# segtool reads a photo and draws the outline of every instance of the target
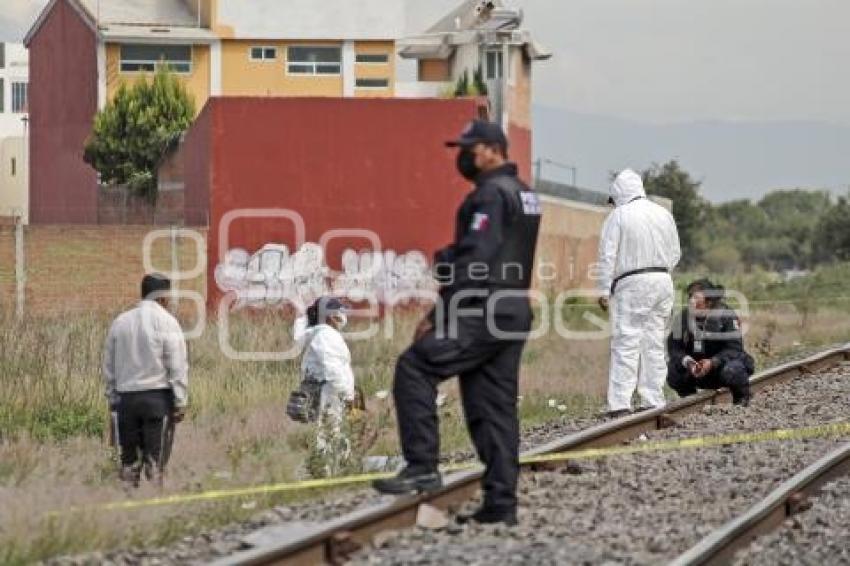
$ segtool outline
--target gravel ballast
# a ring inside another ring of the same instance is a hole
[[[756,540],[745,550],[739,552],[734,563],[740,566],[750,565],[754,566],[815,565],[850,564],[850,477],[843,477],[823,487],[820,495],[812,501],[811,508],[786,520],[781,529]]]
[[[520,486],[519,526],[511,529],[501,526],[455,525],[438,532],[417,528],[380,537],[376,548],[364,550],[353,561],[359,564],[436,564],[463,561],[468,564],[498,564],[527,563],[544,564],[587,563],[659,564],[667,562],[729,520],[745,511],[780,484],[840,444],[839,439],[814,439],[720,446],[712,448],[647,453],[580,462],[557,472],[523,473]],[[760,392],[748,409],[717,404],[681,418],[677,426],[648,434],[648,441],[821,425],[844,420],[850,388],[850,365],[846,365]]]
[[[765,495],[768,491],[834,447],[835,440],[812,440],[621,456],[604,460],[582,461],[556,472],[524,472],[520,486],[520,525],[515,528],[453,524],[440,532],[417,529],[379,535],[376,548],[365,549],[352,558],[359,564],[441,564],[462,560],[470,564],[493,563],[658,563],[668,560]],[[682,418],[677,427],[648,434],[648,441],[807,426],[839,421],[845,414],[850,385],[850,364],[759,393],[751,407],[712,406]],[[261,528],[321,522],[392,499],[364,489],[328,494],[324,499],[260,512],[249,521],[188,537],[167,548],[118,551],[52,559],[48,564],[203,564],[245,549],[245,538]],[[596,424],[602,419],[590,417],[579,419],[563,419],[526,431],[522,442],[524,450]],[[446,461],[464,460],[469,454],[453,454]]]

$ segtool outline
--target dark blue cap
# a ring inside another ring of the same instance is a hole
[[[323,296],[316,300],[313,306],[318,309],[324,312],[328,312],[343,311],[347,309],[344,303],[336,297],[328,296]]]
[[[478,143],[493,144],[500,145],[507,149],[508,145],[508,140],[501,126],[495,123],[482,120],[472,120],[467,126],[458,139],[446,142],[446,145],[450,147],[470,147]]]

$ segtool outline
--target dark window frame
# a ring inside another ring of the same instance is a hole
[[[174,74],[189,75],[193,73],[193,65],[194,49],[192,45],[173,45],[141,44],[124,44],[120,45],[119,62],[119,69],[122,74],[143,73],[156,72],[160,67],[167,66]],[[159,51],[159,56],[155,59],[143,52],[146,50],[154,50]],[[187,50],[188,56],[177,57],[178,50]]]
[[[254,45],[249,48],[249,60],[253,62],[272,62],[277,60],[278,48],[274,46],[262,45]],[[256,56],[257,52],[260,56]]]
[[[361,90],[388,90],[390,87],[390,78],[364,78],[355,78],[355,88]],[[379,84],[364,84],[366,83],[381,83]]]
[[[28,112],[28,82],[24,81],[14,81],[10,83],[11,99],[10,109],[12,113],[19,114],[23,114]]]
[[[342,48],[338,46],[314,45],[293,45],[286,48],[286,71],[287,75],[311,77],[332,76],[342,76]],[[331,58],[324,60],[315,59],[311,60],[307,58],[293,60],[293,54],[297,54],[299,50],[307,51],[311,50],[325,52],[334,52],[337,56],[335,59]]]
[[[390,53],[357,53],[355,57],[355,63],[365,65],[388,65],[390,62]]]

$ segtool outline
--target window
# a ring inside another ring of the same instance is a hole
[[[5,67],[5,43],[1,42],[0,43],[0,69],[4,69]]]
[[[5,111],[5,88],[4,79],[0,77],[0,113],[6,112]]]
[[[250,49],[250,59],[254,61],[271,61],[277,59],[277,48],[271,47],[255,46]]]
[[[27,113],[27,105],[28,83],[24,82],[12,82],[11,85],[12,94],[11,99],[11,111],[14,113]]]
[[[163,64],[173,72],[187,74],[192,72],[192,46],[166,45],[143,45],[139,44],[133,45],[121,45],[121,57],[120,68],[121,72],[154,72]]]
[[[358,78],[355,82],[356,88],[367,89],[385,89],[389,88],[389,79],[362,78]]]
[[[503,53],[500,51],[487,51],[486,56],[486,77],[488,80],[495,79],[501,79],[503,76]]]
[[[287,51],[287,72],[291,74],[312,75],[341,75],[341,48],[337,47],[289,47]]]
[[[11,159],[11,176],[16,176],[16,160],[13,156]]]
[[[389,54],[383,53],[384,54],[370,53],[358,53],[356,56],[356,63],[365,64],[389,64]]]

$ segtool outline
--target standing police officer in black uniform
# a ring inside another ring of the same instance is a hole
[[[678,319],[674,319],[673,330],[668,338],[668,385],[682,397],[694,394],[698,389],[717,389],[727,386],[733,395],[733,404],[747,406],[751,398],[749,379],[754,371],[754,359],[744,350],[739,318],[723,301],[724,289],[705,279],[692,282],[687,289],[689,300],[688,307],[682,310]]]
[[[460,149],[456,160],[459,172],[476,185],[457,212],[455,242],[435,255],[436,272],[441,284],[439,304],[419,325],[413,345],[398,359],[393,388],[402,447],[407,466],[394,478],[373,482],[379,492],[396,494],[435,490],[442,485],[438,470],[439,426],[436,403],[438,384],[455,375],[459,376],[465,419],[478,454],[486,467],[483,480],[484,500],[482,508],[468,519],[486,523],[516,524],[519,435],[517,408],[518,374],[522,352],[533,320],[528,295],[541,213],[538,196],[517,178],[517,166],[507,161],[507,140],[499,124],[474,120],[457,140],[446,144]]]

